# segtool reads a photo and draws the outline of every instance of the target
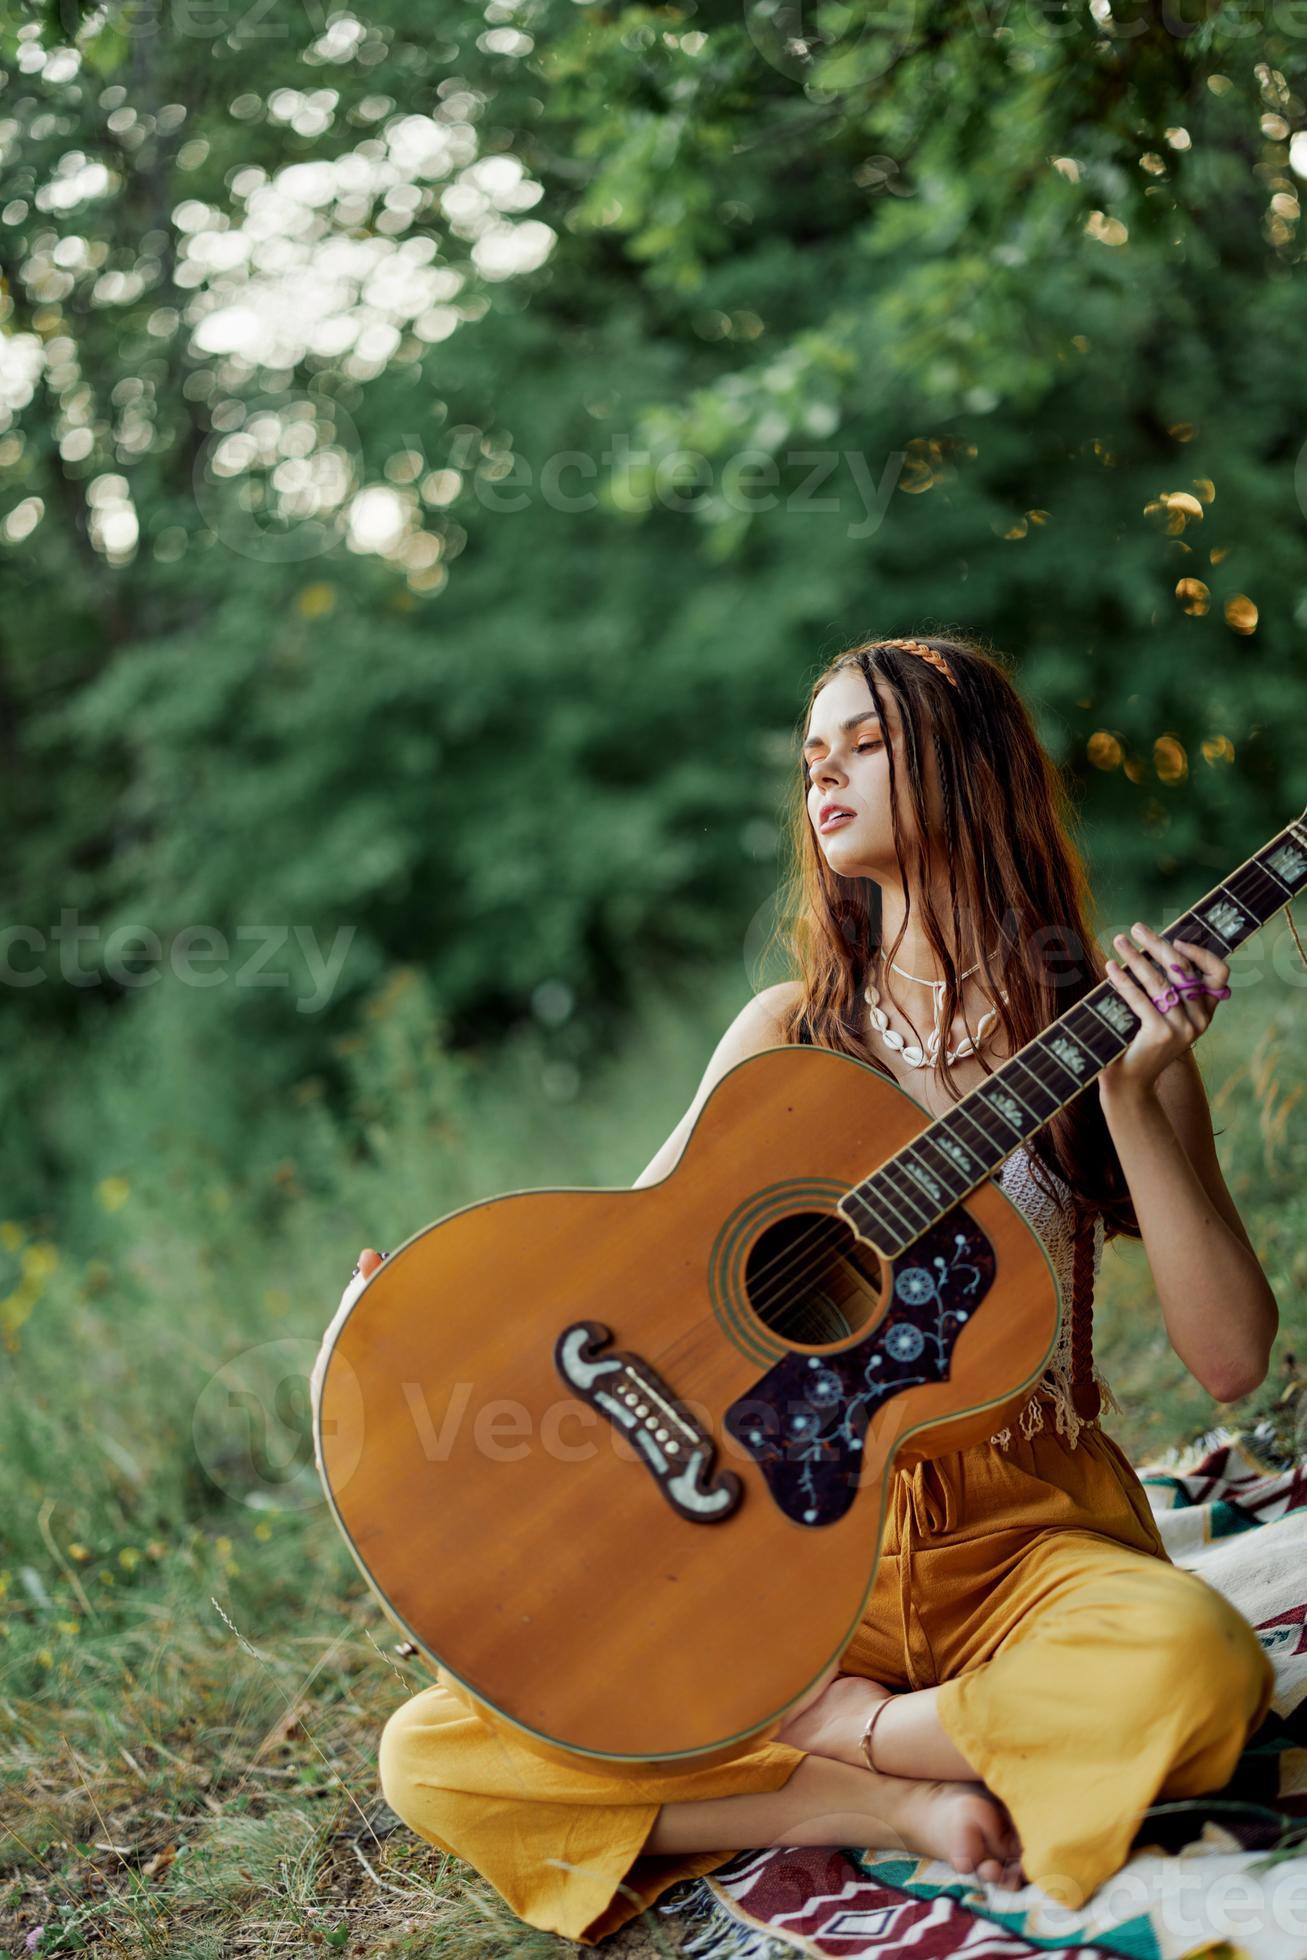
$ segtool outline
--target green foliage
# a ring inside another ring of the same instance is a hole
[[[1291,147],[1307,80],[1290,7],[1144,10],[1136,19],[934,0],[915,8],[609,4],[168,7],[27,0],[0,19],[0,810],[6,959],[0,994],[3,1696],[14,1739],[3,1772],[25,1820],[2,1938],[45,1922],[44,1952],[103,1942],[187,1957],[290,1942],[422,1954],[545,1952],[488,1892],[414,1843],[369,1837],[378,1723],[410,1686],[360,1580],[293,1462],[283,1510],[254,1508],[240,1431],[204,1413],[206,1388],[250,1345],[316,1342],[361,1243],[392,1244],[462,1201],[527,1184],[630,1182],[675,1122],[722,1027],[751,988],[776,877],[776,816],[808,674],[852,638],[956,626],[1014,654],[1025,695],[1075,794],[1105,911],[1161,921],[1266,840],[1306,799],[1300,227]],[[1282,1361],[1303,1338],[1302,1000],[1278,954],[1265,983],[1224,1008],[1202,1052],[1230,1182],[1283,1308]],[[1167,1345],[1139,1247],[1109,1253],[1098,1317],[1100,1360],[1130,1410],[1118,1433],[1132,1456],[1218,1415]]]
[[[245,1399],[214,1393],[248,1353],[286,1343],[301,1383],[361,1245],[390,1249],[459,1204],[534,1185],[630,1183],[688,1102],[708,1049],[749,988],[739,967],[699,973],[692,989],[637,998],[638,1039],[578,1084],[546,1030],[517,1036],[490,1054],[452,1053],[435,1035],[431,986],[416,972],[398,973],[370,1002],[347,1054],[343,1111],[311,1094],[254,1122],[241,1174],[220,1167],[199,1122],[179,1127],[174,1090],[182,1044],[205,1023],[189,992],[160,989],[120,1022],[148,1027],[161,1062],[124,1089],[132,1056],[106,1045],[81,1070],[89,1112],[75,1184],[87,1194],[72,1241],[43,1245],[0,1220],[0,1341],[9,1385],[0,1405],[0,1689],[6,1712],[0,1783],[14,1836],[0,1855],[0,1939],[16,1948],[35,1923],[162,1956],[259,1952],[350,1924],[375,1953],[520,1955],[531,1939],[479,1879],[390,1824],[378,1800],[375,1747],[386,1714],[425,1682],[358,1573],[312,1476],[306,1398],[267,1399],[260,1428]],[[1235,956],[1235,986],[1198,1050],[1215,1115],[1221,1161],[1282,1310],[1270,1377],[1244,1405],[1214,1405],[1170,1350],[1141,1248],[1109,1248],[1096,1301],[1097,1359],[1126,1410],[1107,1425],[1133,1462],[1222,1422],[1268,1418],[1286,1450],[1307,1444],[1307,1401],[1291,1361],[1307,1340],[1306,974],[1294,982],[1284,933],[1263,936]],[[225,1104],[228,1051],[196,1044],[185,1069],[199,1111]],[[31,1265],[23,1318],[12,1302]]]
[[[776,881],[771,837],[788,738],[811,667],[854,636],[957,624],[1014,653],[1028,697],[1082,804],[1101,870],[1145,906],[1254,850],[1307,796],[1303,748],[1300,252],[1288,146],[1303,51],[1274,8],[1254,41],[1229,12],[1129,23],[939,3],[868,22],[842,5],[817,8],[798,40],[765,8],[528,5],[492,34],[480,10],[388,0],[351,21],[299,9],[34,11],[8,29],[5,86],[5,360],[37,364],[0,437],[6,751],[0,810],[23,846],[6,864],[5,916],[48,937],[64,906],[99,929],[88,988],[56,979],[0,992],[0,1036],[43,1082],[58,1075],[67,1034],[136,1003],[103,959],[114,927],[349,933],[348,958],[320,1017],[253,987],[215,1017],[268,1087],[296,1080],[396,960],[421,967],[458,1041],[522,1023],[542,982],[570,990],[581,1044],[606,1041],[638,975],[733,952]],[[50,1139],[7,1158],[27,1207],[50,1199]],[[252,339],[229,321],[287,261],[300,270]],[[399,536],[359,542],[358,496],[397,497]],[[542,263],[493,259],[539,224],[549,227]],[[22,943],[13,965],[56,973],[55,951]],[[419,311],[405,277],[433,279]]]

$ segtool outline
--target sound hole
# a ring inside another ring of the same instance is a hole
[[[875,1253],[859,1240],[842,1217],[817,1211],[800,1211],[786,1216],[765,1228],[746,1257],[744,1281],[751,1309],[769,1329],[788,1342],[814,1346],[839,1342],[868,1327],[880,1317],[883,1305],[881,1264]]]

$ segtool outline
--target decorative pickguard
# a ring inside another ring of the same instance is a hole
[[[611,1330],[596,1321],[582,1321],[564,1330],[555,1344],[555,1365],[565,1383],[608,1417],[644,1457],[665,1497],[681,1515],[694,1522],[714,1522],[731,1514],[739,1504],[745,1486],[737,1474],[726,1469],[709,1481],[717,1446],[647,1361],[630,1351],[599,1352],[612,1338]]]
[[[770,1369],[747,1396],[729,1407],[724,1418],[725,1429],[748,1450],[763,1472],[776,1503],[787,1516],[806,1526],[837,1522],[850,1507],[859,1482],[863,1439],[872,1414],[891,1397],[909,1388],[947,1380],[952,1352],[963,1326],[993,1284],[997,1259],[988,1239],[965,1210],[958,1207],[921,1235],[893,1268],[892,1304],[866,1339],[835,1354],[789,1353]]]

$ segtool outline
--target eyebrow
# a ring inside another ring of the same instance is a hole
[[[878,713],[873,709],[850,717],[841,722],[840,727],[843,732],[848,732],[868,720],[879,721]],[[810,750],[822,746],[822,737],[811,737],[802,744],[802,753],[806,756]]]

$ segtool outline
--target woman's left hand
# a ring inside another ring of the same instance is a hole
[[[1228,997],[1229,964],[1214,953],[1184,940],[1170,941],[1139,922],[1131,928],[1138,945],[1118,933],[1113,941],[1121,962],[1107,961],[1107,977],[1142,1022],[1126,1050],[1100,1073],[1100,1097],[1126,1086],[1137,1091],[1150,1089],[1164,1068],[1192,1045],[1210,1024],[1219,999]],[[1211,992],[1182,994],[1163,1012],[1152,1000],[1178,982],[1197,977]]]

